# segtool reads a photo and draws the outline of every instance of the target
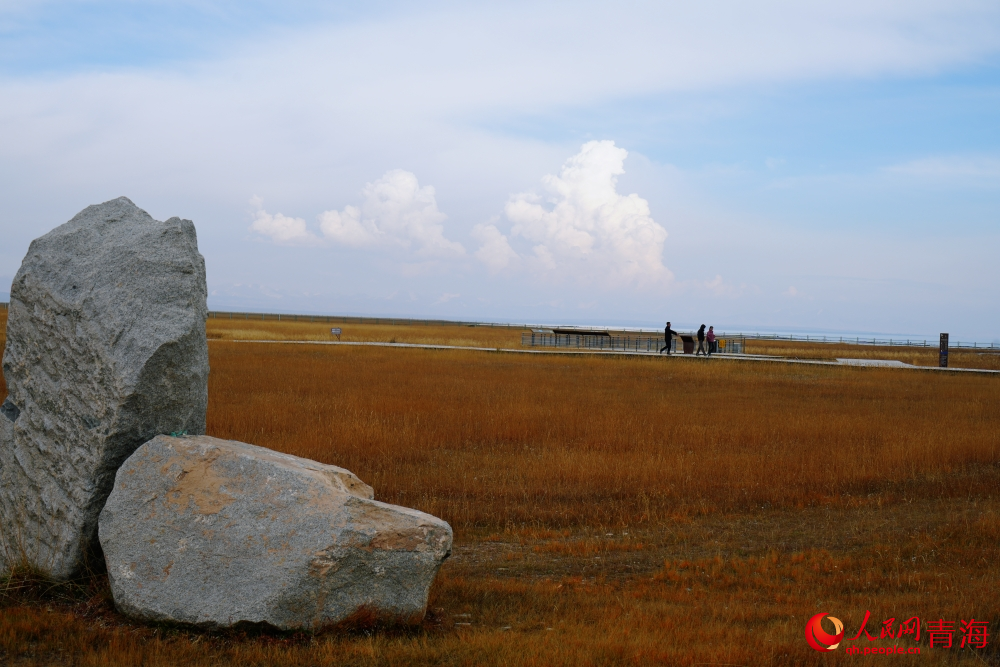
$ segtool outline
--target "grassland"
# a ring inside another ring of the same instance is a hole
[[[223,319],[210,319],[208,325],[209,338],[216,340],[285,340],[330,341],[330,327],[338,325],[343,331],[341,340],[464,346],[469,347],[519,348],[523,329],[472,325],[364,324],[325,322]],[[938,366],[938,348],[779,341],[747,339],[746,351],[750,354],[779,356],[797,359],[831,361],[841,358],[895,360],[918,366]],[[950,350],[949,363],[951,367],[1000,370],[1000,351],[957,349]]]
[[[830,343],[822,343],[757,340],[747,340],[746,353],[777,356],[800,359],[809,359],[829,361],[839,358],[866,359],[897,360],[911,365],[934,367],[938,366],[938,348],[925,347],[884,346]],[[954,348],[949,351],[949,367],[979,369],[1000,370],[1000,351],[987,351],[962,348]]]
[[[215,340],[295,340],[326,341],[335,340],[330,333],[331,327],[340,327],[343,332],[340,340],[347,342],[361,341],[465,346],[470,347],[516,348],[520,346],[522,329],[517,327],[405,324],[394,325],[380,324],[343,324],[336,322],[278,321],[210,319],[208,323],[208,337]]]
[[[992,635],[1000,626],[1000,377],[884,369],[767,364],[697,363],[682,359],[521,355],[464,351],[227,343],[226,338],[254,337],[212,324],[209,432],[350,468],[375,487],[377,498],[436,513],[456,530],[455,550],[433,587],[428,620],[417,629],[357,628],[313,636],[198,632],[132,624],[115,612],[100,574],[71,587],[45,591],[32,581],[10,580],[0,611],[0,659],[12,664],[287,665],[595,665],[599,664],[736,665],[834,664],[845,656],[815,653],[803,640],[805,619],[823,611],[842,619],[852,637],[868,609],[870,633],[889,617],[989,621]],[[516,347],[518,330],[384,327],[350,336],[442,343],[465,339],[486,347]],[[892,658],[892,664],[999,664],[997,643],[978,651],[960,648],[930,648],[923,635],[921,656]],[[309,336],[302,323],[267,323],[254,330],[271,339]]]

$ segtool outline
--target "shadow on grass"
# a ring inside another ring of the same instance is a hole
[[[0,611],[11,608],[59,609],[79,619],[101,619],[106,626],[144,630],[166,638],[173,637],[224,645],[249,643],[267,646],[291,646],[307,644],[321,637],[359,638],[379,636],[389,638],[413,637],[444,632],[443,619],[438,610],[429,610],[423,618],[388,616],[370,608],[362,608],[341,621],[312,630],[283,630],[266,623],[243,622],[226,628],[200,626],[191,624],[164,622],[148,622],[127,617],[116,610],[106,570],[87,566],[77,577],[67,581],[56,581],[37,568],[23,562],[0,576]]]
[[[71,604],[93,601],[97,598],[111,604],[112,600],[106,573],[102,568],[84,567],[80,574],[70,580],[62,581],[53,579],[40,569],[25,561],[21,561],[4,574],[0,575],[0,609],[8,607],[58,603]]]

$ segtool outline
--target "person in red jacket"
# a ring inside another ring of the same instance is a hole
[[[708,356],[710,356],[713,352],[717,351],[715,346],[716,344],[716,337],[714,331],[714,326],[710,326],[706,335],[706,340],[708,343]]]

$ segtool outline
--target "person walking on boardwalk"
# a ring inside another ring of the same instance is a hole
[[[665,327],[665,346],[659,350],[660,355],[665,350],[667,351],[668,355],[671,354],[671,350],[672,336],[677,334],[677,332],[671,329],[671,324],[668,320]]]
[[[716,344],[716,337],[714,331],[714,326],[710,326],[706,335],[706,341],[708,344],[708,356],[717,351]]]
[[[703,354],[707,356],[707,353],[704,346],[705,338],[705,326],[703,323],[697,331],[698,347],[695,356],[699,354]]]

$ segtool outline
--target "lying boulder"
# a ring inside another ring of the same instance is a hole
[[[121,612],[144,620],[224,627],[243,623],[266,624],[276,628],[313,630],[362,614],[413,622],[423,617],[432,580],[451,550],[452,532],[448,524],[429,514],[372,500],[373,490],[347,470],[247,444],[208,437],[158,436],[138,449],[118,470],[115,486],[100,517],[99,533],[115,603]]]
[[[0,570],[22,560],[59,580],[73,576],[96,541],[97,519],[113,484],[116,469],[136,448],[157,434],[175,432],[204,433],[207,403],[208,354],[205,329],[207,292],[204,261],[198,250],[194,224],[176,217],[160,223],[123,197],[88,209],[33,242],[12,284],[3,368],[9,394],[0,409]]]

